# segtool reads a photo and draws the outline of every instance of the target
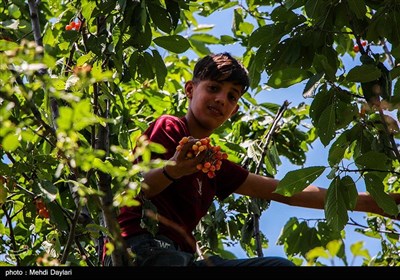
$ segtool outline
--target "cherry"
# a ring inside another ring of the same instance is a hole
[[[81,25],[81,21],[77,20],[79,21],[71,21],[67,26],[66,24],[65,29],[69,31],[72,30],[78,31],[79,30]]]
[[[39,216],[43,218],[49,218],[50,216],[49,212],[45,204],[41,198],[38,198],[34,200],[35,206],[36,204],[36,209],[38,213]]]
[[[204,173],[206,173],[209,178],[215,177],[215,171],[218,171],[221,167],[223,159],[227,159],[228,157],[227,153],[221,152],[220,146],[212,146],[210,142],[210,137],[205,137],[196,142],[186,154],[186,158],[192,158],[199,155],[202,151],[206,153],[204,160],[195,167]],[[183,145],[184,145],[189,141],[189,137],[183,137],[179,142],[178,146],[175,148],[179,151],[181,150]]]

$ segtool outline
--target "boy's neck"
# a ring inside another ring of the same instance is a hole
[[[191,136],[195,138],[200,139],[207,137],[209,137],[212,133],[214,131],[207,130],[199,126],[199,125],[195,118],[191,115],[190,110],[184,117],[184,119],[187,125],[190,135]]]

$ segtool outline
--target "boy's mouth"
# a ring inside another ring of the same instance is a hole
[[[221,111],[218,109],[214,107],[209,105],[208,108],[213,114],[221,116],[223,115]]]

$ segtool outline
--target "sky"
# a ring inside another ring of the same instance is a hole
[[[276,245],[281,230],[291,217],[296,217],[300,220],[324,219],[324,211],[317,209],[311,209],[287,205],[272,201],[269,208],[263,214],[260,221],[260,229],[266,236],[269,241],[269,247],[263,250],[264,256],[277,256],[286,257],[283,247]],[[292,107],[302,102],[309,104],[313,100],[303,98],[302,94],[305,84],[300,84],[284,89],[274,89],[258,93],[255,98],[259,102],[269,102],[281,105],[286,100],[290,102]],[[371,256],[375,256],[381,250],[380,239],[365,238],[364,235],[354,231],[355,227],[349,225],[345,227],[346,231],[346,236],[345,240],[346,248],[346,253],[349,264],[356,266],[362,265],[362,259],[359,257],[353,260],[353,256],[350,251],[350,245],[359,241],[363,241]],[[230,9],[219,11],[205,18],[197,18],[199,24],[214,25],[211,34],[217,37],[224,34],[232,35],[231,28],[231,24],[233,17],[233,11]],[[320,141],[315,141],[307,154],[307,159],[303,167],[316,166],[328,166],[327,161],[329,147],[324,147]],[[227,46],[209,46],[212,52],[217,53],[227,51],[240,58],[243,48],[238,45],[231,45]],[[275,178],[282,179],[287,172],[302,167],[291,164],[286,158],[281,157],[282,165],[278,168],[278,172]],[[311,184],[324,188],[328,188],[330,183],[326,176],[330,170],[329,168],[315,181]],[[349,218],[360,224],[366,225],[365,218],[368,214],[361,212],[348,212]],[[234,249],[228,248],[238,257],[248,257],[238,244]],[[320,261],[328,265],[343,266],[343,262],[337,259],[325,261],[321,258]],[[357,185],[358,191],[365,191],[364,185]],[[348,58],[348,63],[355,63]],[[265,83],[266,79],[261,81]],[[309,222],[309,226],[313,225]]]

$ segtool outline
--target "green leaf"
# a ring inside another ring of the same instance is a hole
[[[205,43],[198,41],[196,41],[190,40],[191,47],[194,52],[200,56],[203,56],[208,54],[212,52],[210,50]]]
[[[86,63],[94,57],[94,54],[91,52],[88,53],[79,57],[76,62],[76,66],[81,66]]]
[[[157,50],[152,50],[154,66],[157,80],[158,86],[159,88],[163,88],[163,87],[165,83],[165,79],[167,75],[167,68],[163,60],[163,59]]]
[[[249,71],[250,84],[251,88],[256,88],[259,86],[261,78],[261,74],[264,68],[265,68],[264,63],[266,59],[265,54],[266,56],[266,52],[265,52],[263,47],[261,47],[258,52],[254,55],[251,56],[248,69]]]
[[[324,248],[325,247],[320,246],[312,249],[306,254],[306,258],[310,260],[319,258],[323,258],[328,259],[330,257],[327,252]]]
[[[362,83],[377,80],[381,75],[382,74],[380,69],[374,65],[368,64],[364,64],[366,65],[356,66],[350,70],[346,78],[347,81],[352,82],[360,82]]]
[[[370,172],[364,175],[364,180],[366,185],[366,189],[371,195],[374,199],[380,208],[382,208],[384,212],[390,215],[397,216],[399,212],[399,210],[396,203],[392,197],[384,191],[384,186],[381,178],[374,173]]]
[[[141,54],[143,55],[139,55],[138,60],[138,78],[139,76],[141,81],[153,79],[155,74],[153,71],[154,62],[153,61],[153,57],[147,52],[145,52]]]
[[[279,182],[275,192],[276,193],[286,196],[291,196],[296,193],[300,192],[308,186],[314,181],[322,174],[326,167],[320,166],[312,166],[314,167],[309,167],[296,170],[288,172],[280,182]]]
[[[197,41],[209,44],[216,44],[220,43],[219,39],[218,38],[214,36],[209,34],[202,33],[200,34],[193,34],[193,35],[189,37],[189,40]]]
[[[343,190],[340,185],[340,178],[336,177],[331,183],[327,191],[326,197],[325,208],[324,206],[325,211],[325,215],[329,226],[338,231],[342,230],[346,224],[348,220],[347,207],[345,202]]]
[[[9,40],[0,39],[0,51],[13,50],[14,50],[18,49],[20,45],[14,42],[8,41]]]
[[[143,30],[137,31],[136,36],[131,37],[131,38],[128,42],[138,49],[140,51],[145,51],[151,45],[152,39],[152,30],[150,25],[148,21],[144,21],[146,22],[143,25]]]
[[[363,54],[360,56],[360,60],[362,64],[374,64],[375,62],[374,58],[373,58],[367,54]]]
[[[264,159],[265,168],[268,173],[269,174],[274,175],[272,174],[276,174],[276,167],[277,165],[275,161],[275,154],[272,153],[270,149],[269,148],[266,152]]]
[[[274,88],[286,88],[292,85],[299,83],[304,80],[310,78],[313,74],[309,71],[297,68],[286,68],[286,69],[273,72],[268,81],[267,84],[268,85]]]
[[[252,30],[253,32],[254,26],[254,25],[248,22],[243,22],[239,24],[239,30],[245,34],[247,35],[251,34]]]
[[[158,37],[153,40],[155,44],[169,51],[176,53],[182,53],[189,49],[190,45],[189,41],[183,37],[179,35],[172,35],[170,36],[164,36]]]
[[[14,4],[12,4],[8,6],[9,17],[10,16],[14,18],[20,18],[21,14],[21,12],[18,6]]]
[[[345,152],[348,147],[350,146],[350,142],[347,139],[347,131],[346,131],[340,135],[339,136],[331,146],[329,150],[328,161],[330,165],[330,166],[334,166],[340,163],[340,162],[344,157]]]
[[[147,1],[147,5],[150,16],[155,26],[161,30],[166,33],[170,33],[172,31],[172,27],[170,15],[167,10],[160,6],[156,4],[153,4]]]
[[[148,146],[150,148],[151,152],[155,153],[162,154],[166,152],[166,150],[163,145],[153,142],[150,142]]]
[[[96,3],[95,1],[83,0],[81,5],[82,11],[82,16],[87,19],[91,18],[91,16],[96,7]]]
[[[248,215],[249,218],[247,218],[241,230],[241,242],[246,244],[250,243],[251,240],[253,236],[254,222],[251,215]]]
[[[70,228],[65,216],[64,209],[59,205],[55,203],[47,203],[47,207],[49,211],[51,221],[55,223],[60,231],[64,231],[66,232],[70,230]],[[42,224],[42,228],[43,227],[47,226],[44,224]],[[42,229],[43,231],[46,229]]]
[[[2,142],[2,146],[5,151],[10,152],[15,151],[20,145],[20,143],[17,135],[13,134],[10,133],[5,136]]]
[[[319,84],[319,82],[322,78],[324,75],[324,73],[318,73],[314,75],[308,80],[308,81],[303,91],[303,96],[304,98],[313,97],[315,96],[315,91],[317,88]]]
[[[390,76],[391,76],[393,80],[400,76],[400,67],[396,67],[391,70],[390,71]]]
[[[172,25],[172,29],[175,29],[177,26],[180,19],[181,10],[180,9],[179,3],[175,1],[165,1],[166,8],[168,12],[170,15]]]
[[[299,251],[302,255],[303,256],[311,249],[321,245],[319,234],[316,229],[315,227],[309,227],[305,221],[305,226],[303,227],[303,231],[301,232],[300,239]]]
[[[55,200],[57,195],[58,191],[57,187],[50,181],[46,180],[41,180],[41,181],[37,183],[38,192],[42,194],[47,200],[51,202]]]
[[[72,121],[73,111],[71,108],[65,107],[59,107],[60,117],[56,119],[57,127],[62,130],[67,130],[71,128],[72,128]]]
[[[350,176],[345,176],[340,180],[340,184],[339,186],[342,193],[343,200],[344,200],[347,207],[347,209],[352,211],[355,209],[358,197],[358,193],[357,188],[353,180]]]
[[[363,154],[355,159],[355,162],[357,166],[361,169],[370,169],[385,170],[389,169],[390,163],[389,159],[388,158],[385,154],[378,152],[374,151],[370,151],[368,152]]]
[[[143,212],[141,220],[140,226],[148,231],[154,236],[157,234],[159,228],[159,224],[158,220],[153,217],[157,217],[158,208],[149,200],[147,199],[143,199],[142,205],[143,209]]]
[[[316,95],[310,106],[310,116],[314,125],[317,125],[320,118],[322,114],[326,109],[326,107],[332,104],[334,100],[334,94],[333,90],[322,90]]]
[[[359,112],[358,113],[358,108],[356,104],[349,102],[343,102],[339,100],[338,99],[335,103],[335,128],[336,130],[347,127],[357,116]]]
[[[302,248],[304,248],[303,238],[302,238],[306,233],[308,229],[307,223],[304,221],[300,223],[299,223],[297,229],[296,227],[293,231],[289,236],[286,242],[287,243],[287,247],[286,251],[288,255],[294,255],[298,253],[303,251]]]
[[[105,49],[106,45],[106,37],[104,36],[89,36],[87,40],[86,45],[89,51],[93,52],[96,55],[101,56],[103,53]],[[68,36],[65,41],[75,41],[77,36],[77,32],[69,31],[71,32],[65,33],[64,33],[66,37]]]
[[[325,12],[326,8],[326,3],[325,3],[322,1],[307,1],[305,5],[304,6],[306,15],[311,18],[319,18],[319,14],[322,12]]]
[[[7,29],[16,30],[19,28],[20,24],[20,20],[10,19],[12,20],[8,20],[2,21],[1,20],[0,25],[3,29]]]
[[[264,44],[269,43],[270,43],[273,39],[274,32],[273,34],[274,28],[275,28],[273,24],[269,24],[271,25],[266,25],[262,26],[257,29],[250,35],[249,40],[249,47],[259,47]]]
[[[317,128],[317,132],[320,138],[321,142],[326,147],[335,136],[336,126],[335,127],[336,117],[335,107],[332,103],[332,105],[327,106],[325,110],[322,113],[318,121]]]
[[[232,44],[236,42],[237,40],[237,39],[231,36],[227,35],[221,35],[220,40],[221,44]]]
[[[322,72],[326,74],[327,78],[328,79],[332,81],[336,80],[336,75],[335,77],[336,71],[336,65],[331,65],[326,55],[322,55],[316,54],[314,57],[314,65],[316,68],[318,72]]]
[[[215,26],[214,24],[200,24],[192,29],[194,30],[192,31],[197,32],[211,32],[212,30]]]
[[[74,103],[73,108],[72,122],[73,128],[74,130],[79,131],[93,124],[95,124],[99,122],[97,116],[93,114],[92,109],[89,98],[85,100],[83,100],[78,103]]]
[[[366,17],[367,10],[364,0],[351,0],[347,2],[351,11],[355,14],[358,19],[362,19],[365,17]]]
[[[297,218],[295,217],[291,217],[286,223],[281,231],[281,232],[278,238],[277,243],[278,245],[282,245],[286,242],[285,241],[290,235],[293,230],[293,229],[297,228],[299,223]]]
[[[343,243],[341,240],[331,240],[326,246],[327,249],[330,255],[330,256],[334,257],[338,254]]]
[[[351,243],[350,249],[351,253],[356,257],[358,256],[363,257],[367,259],[369,259],[371,258],[367,249],[364,249],[364,243],[363,241],[359,241],[352,244]]]

